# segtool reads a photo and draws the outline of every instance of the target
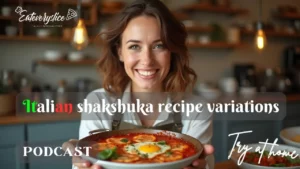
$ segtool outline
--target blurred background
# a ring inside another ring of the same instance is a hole
[[[2,0],[0,4],[0,75],[1,79],[0,92],[0,164],[7,168],[37,168],[44,163],[33,160],[29,163],[19,162],[17,150],[20,144],[50,141],[60,146],[63,141],[73,138],[78,138],[79,118],[78,114],[56,116],[52,115],[24,118],[15,116],[15,93],[20,92],[42,92],[47,93],[88,92],[101,87],[100,77],[96,70],[96,60],[101,57],[101,41],[103,37],[97,35],[104,31],[110,19],[132,0],[82,0],[80,4],[75,0]],[[281,92],[286,94],[287,104],[287,117],[282,121],[251,121],[247,122],[215,121],[214,126],[214,134],[213,143],[216,148],[216,162],[227,160],[227,153],[234,140],[228,139],[228,133],[250,129],[255,133],[243,139],[244,143],[250,143],[279,137],[279,133],[282,128],[300,125],[299,103],[300,99],[300,0],[184,0],[162,0],[185,26],[189,34],[187,42],[191,56],[191,65],[198,75],[198,81],[195,87],[194,92],[213,100],[221,96],[244,95],[252,95],[258,92]],[[28,15],[34,12],[38,15],[51,15],[71,17],[71,19],[47,23],[34,21],[19,21],[20,15],[18,6],[27,11],[22,14]],[[64,161],[56,168],[70,166],[70,161]],[[48,96],[58,100],[58,95]],[[84,24],[77,22],[78,17]],[[41,137],[46,131],[47,135]],[[76,34],[77,29],[81,34]]]

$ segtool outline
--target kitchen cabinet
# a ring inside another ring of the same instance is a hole
[[[215,156],[216,162],[224,161],[228,159],[228,153],[231,149],[237,136],[229,136],[229,134],[240,132],[248,131],[252,130],[252,133],[241,134],[238,139],[242,144],[248,144],[261,142],[265,142],[268,137],[269,141],[267,142],[273,142],[277,137],[279,140],[279,134],[282,127],[282,121],[255,121],[251,120],[247,121],[218,120],[214,120],[214,135],[212,141],[213,146],[214,144],[215,150]],[[280,143],[280,139],[279,141],[276,143]]]
[[[25,169],[26,165],[25,161],[22,156],[22,148],[25,142],[25,126],[23,125],[13,125],[11,126],[1,126],[0,129],[0,168],[3,169]]]
[[[74,139],[78,138],[79,128],[80,121],[68,121],[70,122],[54,123],[31,124],[28,124],[27,128],[28,144],[37,147],[51,147],[53,148],[62,146],[63,142],[67,141],[72,138]],[[55,156],[47,157],[38,157],[31,155],[29,159],[28,169],[41,169],[41,165],[43,169],[62,169],[71,168],[72,163],[70,156],[53,157]],[[63,151],[59,151],[60,154],[63,154]]]
[[[297,101],[293,102],[288,102],[287,105],[287,114],[284,120],[283,125],[284,128],[296,126],[300,126],[300,111],[299,113],[300,106],[299,102],[295,102]]]
[[[72,121],[51,122],[43,123],[26,124],[8,125],[0,125],[0,169],[41,169],[39,168],[47,169],[60,169],[71,168],[72,163],[71,161],[71,157],[68,156],[64,157],[35,157],[31,154],[28,154],[28,158],[23,157],[23,146],[40,147],[45,147],[45,146],[54,148],[57,147],[61,147],[64,142],[72,138],[76,139],[78,136],[80,122],[81,121],[77,120]],[[58,152],[62,154],[62,151]]]

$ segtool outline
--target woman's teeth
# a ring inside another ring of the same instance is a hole
[[[138,70],[138,73],[144,76],[150,76],[155,74],[156,72],[156,70],[148,71],[146,71]]]

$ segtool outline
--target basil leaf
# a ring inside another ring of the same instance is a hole
[[[164,141],[160,141],[158,142],[157,143],[157,144],[162,145],[166,145],[166,142]]]
[[[119,141],[126,143],[128,142],[128,139],[124,138]]]
[[[148,154],[141,154],[142,158],[148,158]]]
[[[283,163],[278,163],[280,164],[275,164],[271,166],[279,167],[283,167],[287,166]]]
[[[166,154],[168,156],[172,155],[172,152],[171,151],[167,151]]]
[[[268,156],[269,155],[269,151],[264,151],[263,154],[264,156]]]
[[[110,158],[113,154],[113,150],[111,149],[106,149],[104,150],[99,153],[98,154],[98,158],[102,160],[106,160]]]

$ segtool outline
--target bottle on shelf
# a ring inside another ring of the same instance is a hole
[[[67,103],[68,100],[66,90],[67,92],[67,86],[66,88],[67,82],[64,80],[60,80],[59,83],[57,90],[56,102],[60,103],[64,104],[62,103]]]

